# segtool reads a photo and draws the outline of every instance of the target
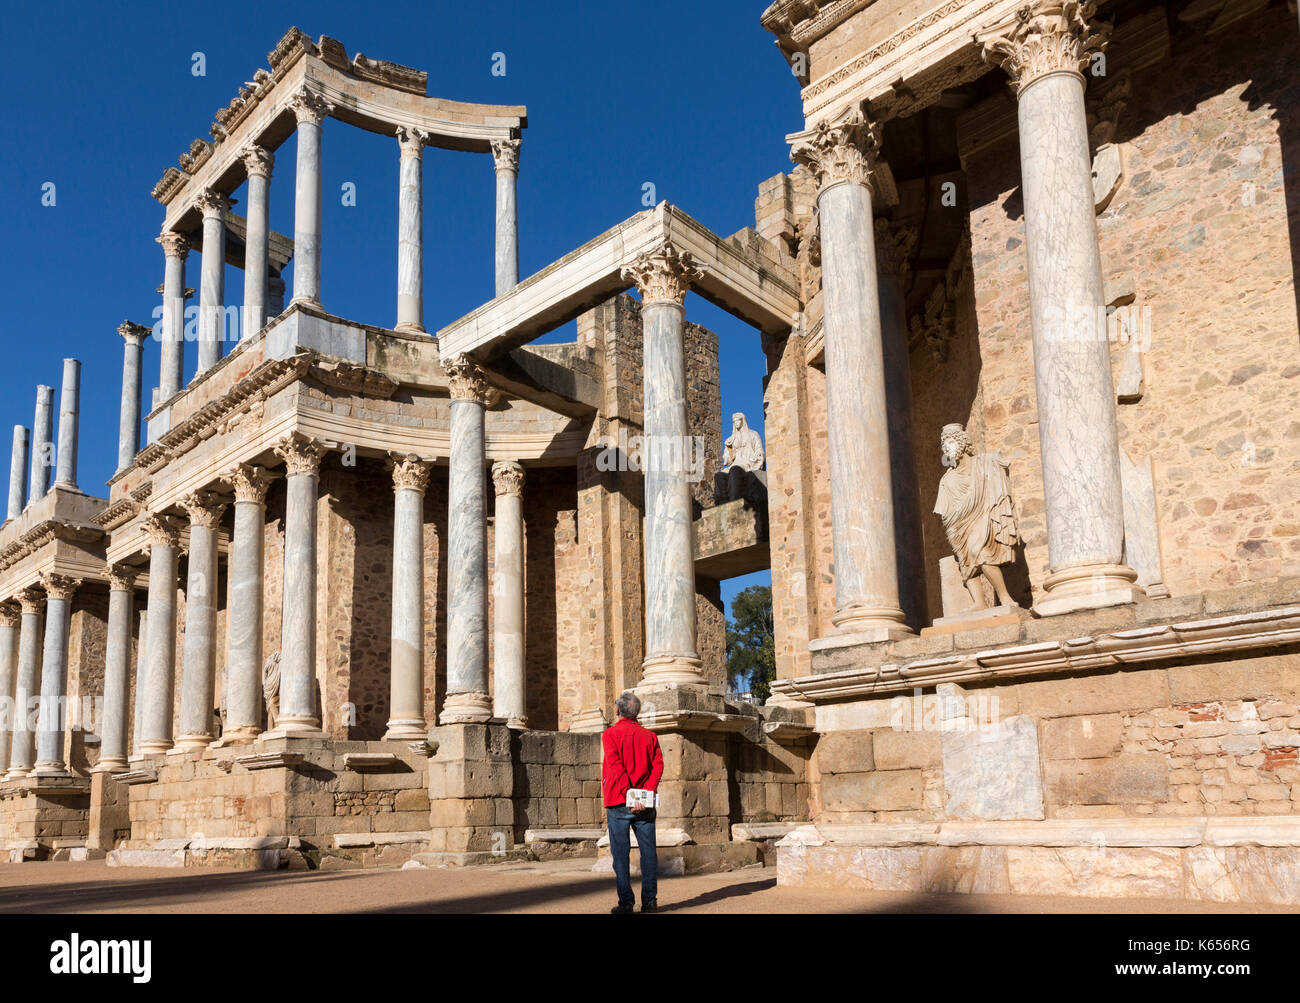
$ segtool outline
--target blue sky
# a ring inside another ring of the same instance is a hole
[[[724,236],[752,223],[757,183],[790,167],[784,134],[801,127],[797,83],[759,22],[762,0],[711,0],[707,3],[260,3],[222,7],[193,3],[6,5],[6,57],[0,65],[9,111],[2,122],[3,284],[8,346],[0,378],[6,444],[12,424],[31,425],[37,383],[58,387],[64,356],[83,360],[80,486],[100,496],[115,466],[122,352],[116,326],[124,318],[151,323],[163,274],[163,253],[154,241],[164,213],[148,192],[251,76],[289,25],[339,39],[348,50],[428,70],[430,94],[452,99],[528,105],[519,186],[521,275],[530,274],[641,209],[644,183]],[[323,304],[339,316],[388,326],[396,320],[397,141],[327,121],[324,139]],[[493,171],[490,156],[428,150],[424,168],[426,325],[433,331],[492,296]],[[692,295],[687,316],[714,329],[721,339],[723,416],[740,409],[761,429],[763,357],[757,332]],[[291,235],[293,139],[279,149],[271,190],[271,226]],[[157,344],[149,342],[145,354],[146,393],[158,380]],[[227,301],[242,302],[242,272],[227,272]],[[356,206],[341,205],[343,183],[356,184]],[[505,76],[491,74],[494,53],[505,53]],[[41,205],[45,183],[53,182],[55,205]],[[191,257],[187,284],[197,287],[198,257]],[[204,53],[205,76],[192,73],[196,52]],[[186,379],[194,372],[195,348],[187,345]],[[727,597],[749,580],[725,584]]]

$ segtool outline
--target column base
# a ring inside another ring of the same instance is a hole
[[[527,730],[527,721],[526,717],[520,716],[511,716],[506,719],[506,727],[512,730]]]
[[[234,746],[248,745],[258,740],[262,733],[260,727],[253,725],[248,725],[226,730],[219,739],[211,743],[210,748],[224,748]]]
[[[31,767],[15,767],[9,769],[3,778],[3,782],[11,782],[23,780],[31,774]]]
[[[56,761],[37,762],[32,771],[31,776],[38,777],[66,777],[71,775],[67,768],[65,763]]]
[[[138,754],[130,758],[135,759],[164,754],[172,748],[173,744],[170,740],[153,740],[149,741],[141,742]]]
[[[102,773],[111,774],[125,772],[129,771],[129,765],[126,756],[118,757],[102,758],[90,772],[97,774]]]
[[[1101,608],[1132,603],[1145,594],[1143,589],[1136,585],[1136,572],[1127,566],[1118,564],[1098,564],[1077,566],[1052,573],[1044,582],[1044,598],[1034,604],[1033,612],[1040,617],[1060,615],[1081,610]]]
[[[308,716],[285,716],[277,719],[274,728],[264,733],[259,737],[263,740],[292,737],[297,738],[313,738],[324,737],[324,733],[320,726],[320,722],[314,717]]]
[[[492,705],[490,697],[485,693],[478,692],[447,694],[442,711],[439,717],[439,724],[486,723],[492,719]]]
[[[666,686],[685,685],[707,686],[701,672],[702,661],[695,653],[689,654],[664,654],[649,656],[642,662],[642,678],[640,684],[634,689],[638,691]]]
[[[608,722],[601,710],[597,708],[588,708],[580,711],[571,722],[569,731],[579,733],[595,733],[602,732],[608,726]]]
[[[396,324],[393,330],[406,333],[427,333],[426,328],[422,324],[411,322],[401,322]]]
[[[401,741],[422,740],[427,738],[428,730],[427,722],[422,719],[392,719],[387,724],[387,729],[383,737],[383,741]]]
[[[896,607],[879,607],[856,603],[849,603],[836,609],[832,616],[832,624],[839,633],[850,635],[862,635],[864,642],[895,640],[913,636],[915,632],[906,624],[904,612]]]
[[[177,738],[171,751],[190,751],[208,748],[213,742],[215,738],[211,735],[184,735]]]

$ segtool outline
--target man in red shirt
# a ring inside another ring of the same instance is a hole
[[[616,878],[618,904],[610,911],[614,914],[632,913],[635,902],[630,880],[630,830],[635,832],[639,850],[642,881],[642,913],[657,911],[657,858],[655,840],[655,809],[651,807],[630,808],[625,804],[628,789],[656,790],[663,771],[663,758],[656,735],[637,722],[641,707],[639,698],[629,691],[623,693],[616,702],[618,721],[602,734],[603,753],[602,782],[611,851]]]

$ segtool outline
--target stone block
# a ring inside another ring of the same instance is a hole
[[[1054,804],[1157,804],[1169,801],[1168,760],[1162,753],[1144,753],[1101,759],[1051,761],[1045,765],[1048,800]]]
[[[1036,723],[1031,717],[1019,715],[1007,718],[995,725],[975,728],[967,727],[944,731],[941,739],[944,788],[947,796],[946,813],[954,818],[1013,819],[1040,819],[1044,817]]]
[[[819,770],[824,774],[849,773],[866,773],[875,769],[872,731],[833,732],[822,735],[818,740],[815,754]]]
[[[824,806],[829,811],[874,811],[915,810],[921,808],[923,779],[920,769],[879,772],[834,774],[823,777],[821,794]]]
[[[872,751],[876,769],[885,770],[921,769],[940,766],[942,761],[941,736],[939,732],[891,730],[874,731]]]
[[[1171,685],[1169,677],[1164,669],[1138,669],[1129,671],[1103,672],[1080,676],[1061,677],[1021,682],[1016,686],[1021,714],[1041,718],[1102,714],[1123,711],[1144,711],[1190,700],[1170,699]]]
[[[1042,750],[1044,760],[1090,759],[1106,757],[1120,751],[1123,727],[1121,716],[1117,714],[1103,715],[1083,715],[1075,717],[1049,719],[1042,722]]]

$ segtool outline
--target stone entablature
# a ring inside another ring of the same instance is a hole
[[[55,485],[46,496],[32,503],[18,518],[11,520],[0,529],[0,591],[11,596],[26,587],[39,585],[42,573],[55,573],[99,581],[106,581],[102,560],[104,532],[96,521],[106,507],[106,501]]]

